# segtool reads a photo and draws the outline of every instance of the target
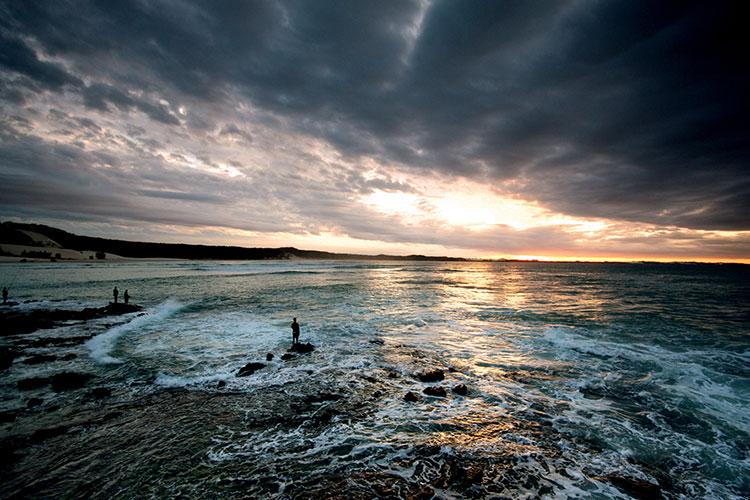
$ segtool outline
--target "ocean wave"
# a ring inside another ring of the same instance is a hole
[[[184,305],[172,299],[168,299],[143,315],[135,317],[130,322],[112,327],[104,333],[96,336],[86,342],[86,346],[90,351],[90,355],[96,361],[103,364],[110,364],[121,363],[121,360],[110,355],[118,339],[124,334],[139,328],[147,324],[167,318],[184,307]]]

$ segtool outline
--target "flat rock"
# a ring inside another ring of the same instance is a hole
[[[427,387],[423,390],[423,394],[434,397],[439,397],[443,398],[447,397],[447,392],[444,387],[436,386],[434,387]]]
[[[74,372],[65,372],[54,375],[49,379],[53,390],[56,392],[75,389],[82,387],[95,376],[91,374]]]
[[[23,360],[22,363],[29,365],[34,365],[54,361],[58,359],[56,355],[48,355],[42,354],[40,355],[34,355],[30,357]]]
[[[107,387],[96,387],[89,392],[89,396],[95,399],[103,399],[112,396],[112,389]]]
[[[110,304],[104,307],[96,308],[86,308],[80,311],[70,310],[51,310],[45,309],[23,310],[0,310],[0,330],[3,335],[12,335],[30,333],[40,329],[48,329],[53,328],[64,322],[73,320],[82,321],[87,321],[92,319],[115,315],[121,315],[141,311],[143,307],[133,304]]]
[[[444,374],[443,370],[438,369],[430,370],[418,373],[417,376],[418,379],[423,382],[435,382],[444,380]]]
[[[274,354],[269,352],[266,356],[266,361],[272,361],[274,357]]]
[[[290,353],[286,353],[281,356],[282,361],[283,360],[286,361],[294,359],[296,357],[294,354]]]
[[[264,368],[266,365],[262,363],[254,362],[250,362],[240,369],[236,375],[237,377],[241,377],[248,376],[254,374],[258,370]]]

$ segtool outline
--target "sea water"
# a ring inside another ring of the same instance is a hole
[[[20,309],[78,309],[106,304],[115,285],[146,312],[66,324],[54,329],[0,339],[21,354],[1,378],[2,410],[17,416],[2,426],[4,442],[16,443],[16,457],[3,471],[2,495],[132,496],[151,495],[290,497],[469,496],[624,498],[656,492],[670,498],[741,498],[750,496],[750,272],[745,265],[332,261],[209,262],[169,261],[161,262],[0,264],[0,280]],[[17,381],[65,371],[94,374],[94,386],[112,388],[112,397],[94,401],[85,388],[57,393],[46,387],[21,392]],[[317,350],[286,361],[279,359],[290,345],[292,316],[300,321],[303,342],[312,342]],[[70,345],[35,347],[34,338],[90,336],[89,341]],[[444,381],[424,384],[415,375],[430,368],[444,370]],[[250,360],[267,364],[248,378],[234,376]],[[447,398],[432,398],[421,393],[427,385],[447,388]],[[55,354],[56,361],[26,365],[23,360],[36,354]],[[450,391],[460,383],[469,388],[466,397]],[[409,390],[420,397],[415,403],[402,399]],[[29,398],[38,398],[43,403],[27,410]]]

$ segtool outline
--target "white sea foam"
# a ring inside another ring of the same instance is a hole
[[[180,303],[172,299],[168,299],[143,315],[136,317],[127,323],[115,326],[104,333],[96,336],[86,342],[86,346],[90,351],[91,357],[96,361],[103,364],[111,364],[120,363],[123,361],[114,357],[110,354],[119,338],[124,334],[142,327],[147,324],[167,318],[185,306]]]

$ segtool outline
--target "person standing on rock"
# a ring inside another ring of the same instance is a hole
[[[113,290],[114,304],[117,304],[118,300],[119,292],[118,288],[115,286]]]
[[[129,298],[130,298],[127,288],[124,293],[123,300],[124,298],[124,304],[127,305],[129,304]]]
[[[297,321],[295,316],[292,323],[291,324],[293,340],[293,345],[299,343],[300,329],[299,323]]]
[[[9,293],[7,287],[3,287],[2,294],[3,304],[7,304],[8,294]]]

